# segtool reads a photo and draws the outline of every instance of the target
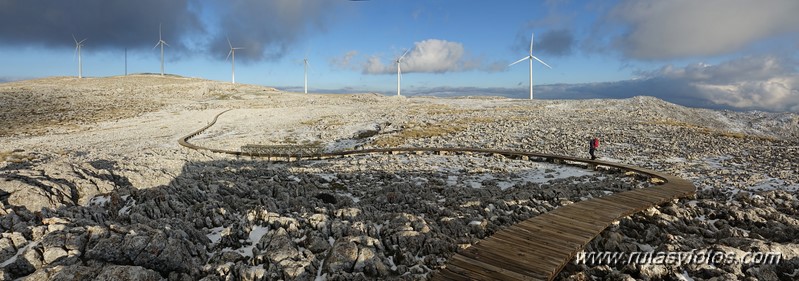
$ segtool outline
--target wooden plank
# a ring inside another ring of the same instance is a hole
[[[555,255],[565,254],[570,252],[573,249],[578,249],[582,246],[578,243],[560,244],[553,243],[556,241],[539,239],[535,240],[526,240],[512,236],[512,235],[503,234],[500,236],[490,238],[495,239],[507,244],[520,246],[523,245],[534,250],[539,253],[544,253]],[[520,249],[525,247],[514,247]]]
[[[658,194],[667,197],[672,197],[678,193],[679,189],[677,189],[669,188],[673,186],[674,185],[661,185],[661,186],[646,188],[644,190],[651,194]]]
[[[582,241],[593,235],[593,231],[581,228],[577,229],[562,227],[562,226],[545,223],[544,224],[530,223],[529,224],[521,225],[519,231],[524,231],[530,233],[529,235],[539,236],[543,234],[544,235],[559,237],[563,240],[578,244]]]
[[[581,239],[590,235],[595,232],[592,228],[588,228],[580,226],[567,224],[563,225],[553,221],[551,217],[547,219],[544,218],[534,221],[527,222],[520,226],[526,229],[531,231],[540,230],[549,230],[557,234],[566,233],[570,234],[576,238]]]
[[[541,241],[545,242],[549,240],[543,240],[539,237],[545,236],[550,237],[558,237],[561,242],[567,244],[567,246],[576,245],[581,245],[583,241],[594,234],[586,233],[578,235],[560,230],[547,228],[546,226],[527,225],[513,230],[513,232],[501,233],[504,235],[515,235],[519,233],[524,233],[528,240],[537,239],[537,241]]]
[[[600,197],[593,200],[597,203],[602,203],[608,206],[618,207],[619,209],[629,211],[635,208],[632,208],[628,205],[612,200],[614,199],[609,199],[604,197]]]
[[[553,261],[542,260],[539,255],[531,255],[521,258],[517,255],[513,255],[511,250],[500,248],[493,248],[477,252],[462,253],[463,257],[478,261],[505,269],[525,276],[529,276],[539,274],[543,272],[546,273],[550,272],[552,268],[558,266],[560,263]]]
[[[572,204],[556,209],[556,210],[560,209],[557,213],[570,214],[568,215],[574,214],[573,218],[590,218],[594,220],[604,220],[615,217],[611,214],[609,214],[602,209],[593,208],[590,212],[586,212],[585,206],[588,206],[581,202],[577,202],[579,203]]]
[[[462,263],[463,266],[458,267],[463,268],[482,276],[486,276],[490,278],[484,280],[530,280],[534,278],[514,272],[480,261],[468,258],[462,255],[454,255],[452,259],[457,262]]]
[[[606,198],[607,200],[611,200],[615,203],[620,204],[627,206],[630,210],[638,210],[642,208],[645,208],[652,205],[654,203],[644,202],[637,200],[626,198],[619,197],[615,197],[613,198]]]
[[[610,198],[625,198],[633,200],[643,201],[650,205],[657,204],[669,200],[669,196],[667,196],[660,194],[654,193],[650,191],[642,191],[644,192],[636,191],[627,192],[616,194]]]
[[[581,206],[587,206],[593,208],[597,212],[613,213],[617,213],[621,214],[629,210],[629,207],[615,204],[607,204],[603,202],[597,201],[604,197],[596,198],[586,201],[580,202]]]
[[[584,204],[571,204],[568,209],[563,209],[555,213],[559,215],[564,216],[574,219],[586,220],[597,221],[603,221],[615,218],[614,213],[608,212],[604,209],[590,208],[586,208]]]
[[[538,224],[526,224],[524,225],[518,225],[518,228],[513,229],[514,233],[512,234],[517,234],[514,232],[526,232],[529,237],[533,237],[545,235],[546,236],[555,236],[559,237],[567,243],[580,244],[584,240],[593,235],[593,233],[589,232],[582,232],[578,233],[556,229],[550,228],[546,225]]]
[[[493,264],[503,267],[509,267],[513,268],[515,272],[529,276],[547,276],[551,274],[552,268],[557,267],[559,263],[559,260],[550,259],[543,254],[535,253],[533,249],[527,249],[528,253],[523,253],[520,255],[511,250],[504,251],[498,256],[493,252],[482,253],[478,258],[488,260]],[[513,256],[511,255],[504,256],[503,254],[509,254],[513,252]]]
[[[539,216],[541,221],[556,227],[570,229],[584,230],[586,232],[592,232],[598,230],[600,231],[606,227],[607,227],[607,224],[603,222],[594,222],[580,221],[573,219],[567,218],[556,214],[552,214],[548,216]]]

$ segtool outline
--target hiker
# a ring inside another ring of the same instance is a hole
[[[589,153],[591,157],[591,160],[596,160],[595,151],[598,148],[599,144],[599,139],[597,138],[592,138],[589,142]]]

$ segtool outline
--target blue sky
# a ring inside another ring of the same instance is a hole
[[[534,55],[548,63],[553,69],[534,63],[534,81],[537,98],[619,98],[648,94],[688,106],[799,112],[799,76],[796,71],[799,42],[799,1],[789,0],[623,1],[520,1],[392,0],[351,1],[337,0],[206,0],[190,1],[28,0],[24,1],[0,0],[0,80],[6,81],[51,76],[76,76],[77,70],[72,35],[87,39],[82,50],[84,76],[98,77],[124,74],[124,49],[128,48],[128,73],[159,72],[158,27],[161,23],[165,40],[170,46],[165,48],[166,73],[230,82],[231,64],[226,59],[229,49],[226,38],[243,50],[236,51],[236,81],[302,92],[304,57],[310,61],[309,86],[311,92],[365,92],[396,93],[396,58],[409,48],[403,63],[403,95],[496,95],[525,99],[529,94],[528,62],[507,66],[526,55],[531,33],[535,33]]]

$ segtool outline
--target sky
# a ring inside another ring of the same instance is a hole
[[[78,62],[73,37],[84,42],[80,54],[84,77],[124,76],[126,56],[128,73],[160,73],[159,25],[164,42],[165,72],[170,74],[224,81],[231,81],[230,45],[239,49],[235,51],[236,82],[263,85],[300,93],[303,89],[304,59],[309,61],[309,91],[320,93],[375,93],[397,95],[397,58],[407,52],[401,63],[403,95],[448,96],[482,95],[529,99],[529,61],[508,65],[529,55],[530,39],[534,38],[533,55],[553,67],[534,62],[533,69],[535,99],[623,98],[645,94],[687,106],[719,109],[799,112],[799,0],[657,0],[579,1],[575,0],[519,1],[417,0],[168,0],[0,0],[0,82],[52,76],[78,76]]]

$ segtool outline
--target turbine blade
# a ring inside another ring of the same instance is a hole
[[[161,45],[161,41],[160,41],[158,42],[157,42],[153,48],[154,49],[158,47],[159,45],[160,43]]]
[[[229,44],[229,46],[232,50],[233,48],[233,47],[229,39],[229,37],[227,37],[227,41]]]
[[[529,59],[531,57],[527,56],[529,57],[525,57],[507,66],[511,66],[518,63]]]
[[[530,51],[530,55],[532,56],[533,45],[534,33],[531,33]]]
[[[81,44],[82,46],[83,42],[84,42],[88,39],[86,38],[82,40],[77,44]]]
[[[534,59],[543,64],[551,69],[552,69],[552,67],[545,63],[545,62],[534,56],[530,56]]]
[[[159,23],[159,40],[160,42],[162,38],[162,34],[161,23]]]
[[[406,49],[406,50],[403,54],[398,60],[399,61],[401,61],[404,57],[410,50],[411,49]]]
[[[229,52],[227,57],[226,58],[226,62],[228,60],[233,52],[233,50],[232,48]]]
[[[161,41],[164,45],[169,46],[165,41]]]
[[[77,44],[79,44],[77,40],[74,35],[73,33],[72,35],[73,39],[77,46]]]

